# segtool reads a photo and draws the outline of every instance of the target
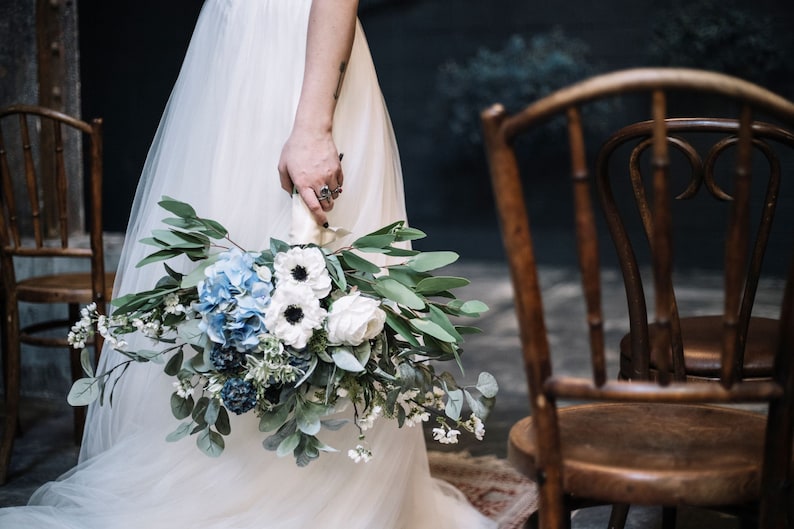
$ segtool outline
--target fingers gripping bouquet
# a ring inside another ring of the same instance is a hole
[[[335,413],[346,406],[359,433],[357,446],[343,447],[356,462],[372,458],[364,433],[379,419],[397,420],[399,427],[435,420],[434,438],[442,443],[455,443],[462,429],[481,439],[484,434],[483,422],[494,401],[498,385],[489,373],[481,373],[473,386],[460,386],[449,372],[436,372],[442,362],[460,363],[462,335],[479,330],[455,324],[449,318],[475,317],[488,308],[482,302],[457,300],[450,290],[469,284],[463,277],[433,276],[431,272],[458,259],[452,252],[422,252],[396,247],[394,243],[421,238],[425,234],[398,221],[357,240],[350,247],[331,252],[316,245],[292,245],[273,239],[268,250],[252,252],[238,248],[218,222],[198,217],[192,206],[164,196],[159,204],[174,216],[163,220],[167,227],[140,241],[157,249],[137,266],[184,256],[197,265],[184,275],[163,262],[166,273],[151,290],[127,294],[111,302],[115,309],[110,317],[98,314],[94,305],[86,307],[68,337],[72,346],[83,349],[82,362],[87,376],[75,382],[68,397],[72,406],[112,397],[113,389],[129,366],[137,362],[162,362],[165,374],[175,379],[170,409],[181,424],[166,438],[172,442],[197,433],[197,446],[209,456],[220,456],[231,430],[228,412],[257,414],[261,432],[269,432],[262,445],[282,456],[293,454],[298,465],[304,466],[324,452],[337,451],[320,440],[322,429],[338,430],[348,422]],[[97,374],[93,371],[85,343],[97,331],[113,347],[128,359]],[[402,263],[380,268],[361,255],[379,253],[399,258]],[[150,340],[153,348],[132,350],[124,337],[135,332]]]

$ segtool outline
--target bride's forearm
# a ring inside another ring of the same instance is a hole
[[[295,123],[295,128],[311,130],[318,132],[330,132],[337,98],[350,55],[354,37],[358,0],[313,0],[309,20],[304,78]]]

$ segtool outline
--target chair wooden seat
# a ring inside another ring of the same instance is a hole
[[[684,364],[687,377],[715,380],[719,379],[721,347],[723,331],[723,321],[721,316],[712,315],[681,318],[681,330],[684,353]],[[773,371],[775,347],[778,341],[779,323],[776,319],[759,317],[754,317],[750,319],[744,357],[743,372],[745,379],[758,378],[769,378]],[[627,374],[631,372],[630,334],[626,334],[620,342],[620,370],[623,378],[628,378]],[[651,344],[655,343],[658,326],[652,323],[648,327]],[[657,371],[655,360],[659,354],[653,347],[650,359],[650,370]],[[668,365],[672,365],[672,353],[668,351],[669,360]]]
[[[759,497],[764,435],[766,420],[762,414],[724,407],[663,404],[596,403],[566,407],[558,409],[564,486],[572,496],[616,503],[624,501],[629,490],[636,503],[671,505],[713,506],[743,504]],[[517,469],[536,480],[537,474],[535,464],[537,453],[535,424],[530,416],[512,426],[508,444],[508,458]]]
[[[17,285],[17,296],[19,301],[38,303],[67,303],[90,304],[94,299],[91,274],[87,272],[82,273],[78,272],[40,276],[19,281]],[[105,299],[110,299],[115,275],[114,273],[105,273]]]

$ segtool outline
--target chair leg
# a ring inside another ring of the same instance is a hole
[[[11,456],[19,422],[20,374],[20,352],[18,312],[15,308],[6,305],[4,322],[5,362],[5,382],[6,398],[5,425],[2,438],[0,442],[0,485],[5,484],[10,466]]]
[[[629,504],[613,504],[608,525],[608,529],[624,529],[630,506]]]

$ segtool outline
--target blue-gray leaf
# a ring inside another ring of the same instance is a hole
[[[75,381],[71,388],[67,397],[67,402],[73,406],[82,406],[87,405],[94,401],[99,397],[101,390],[101,384],[99,379],[93,377],[89,378],[82,378]]]
[[[456,421],[460,419],[464,397],[461,389],[447,391],[448,398],[446,403],[445,410],[446,415],[451,419]]]
[[[498,392],[498,383],[491,373],[483,372],[480,373],[476,387],[485,398],[494,398]]]

